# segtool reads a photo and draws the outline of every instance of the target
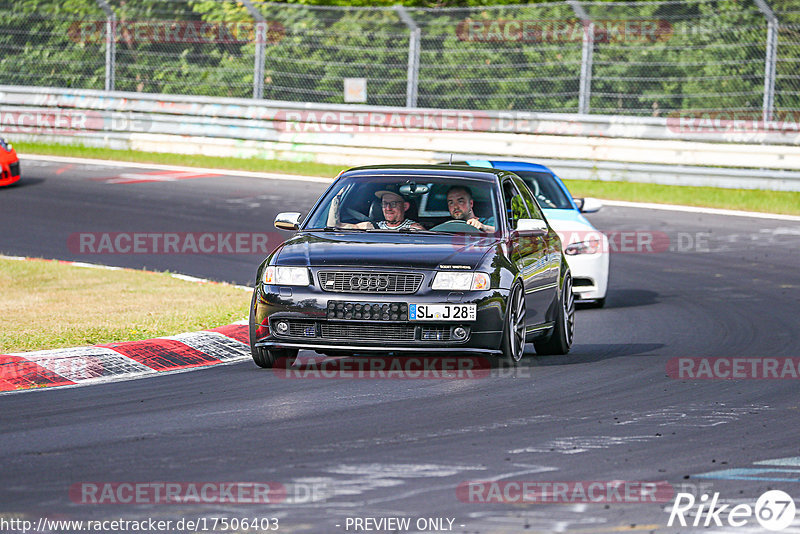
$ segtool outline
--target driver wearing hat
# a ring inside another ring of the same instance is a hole
[[[379,229],[398,230],[407,229],[426,230],[420,223],[406,218],[405,215],[410,206],[410,202],[398,192],[396,188],[389,187],[385,190],[376,191],[375,196],[381,200],[381,203],[384,220],[374,223],[370,221],[366,221],[354,224],[339,222],[339,196],[335,197],[329,213],[335,217],[334,224],[328,225],[341,228]]]

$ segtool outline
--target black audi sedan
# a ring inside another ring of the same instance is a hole
[[[532,341],[538,354],[567,354],[572,344],[574,328],[574,302],[571,276],[557,233],[549,226],[537,202],[519,177],[510,172],[487,168],[432,165],[361,166],[341,173],[304,218],[296,211],[277,215],[275,227],[296,232],[265,259],[258,269],[250,310],[250,343],[254,361],[261,368],[294,361],[300,349],[309,349],[328,356],[361,353],[461,353],[488,357],[497,362],[514,363],[522,358],[526,341]]]

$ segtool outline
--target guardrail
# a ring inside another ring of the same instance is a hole
[[[756,121],[738,124],[720,119],[679,117],[651,118],[519,112],[417,109],[329,104],[306,104],[269,101],[11,86],[0,86],[0,132],[14,139],[176,153],[280,159],[350,165],[376,163],[433,162],[474,157],[536,160],[550,165],[565,178],[634,181],[673,184],[800,191],[800,124]]]

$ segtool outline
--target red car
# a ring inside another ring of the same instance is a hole
[[[20,166],[19,159],[12,145],[0,136],[0,187],[10,185],[20,180]]]

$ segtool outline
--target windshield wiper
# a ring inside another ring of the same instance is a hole
[[[315,231],[332,232],[349,231],[360,232],[364,232],[368,230],[357,228],[348,228],[327,226],[326,227],[314,228],[306,228],[301,231]]]

